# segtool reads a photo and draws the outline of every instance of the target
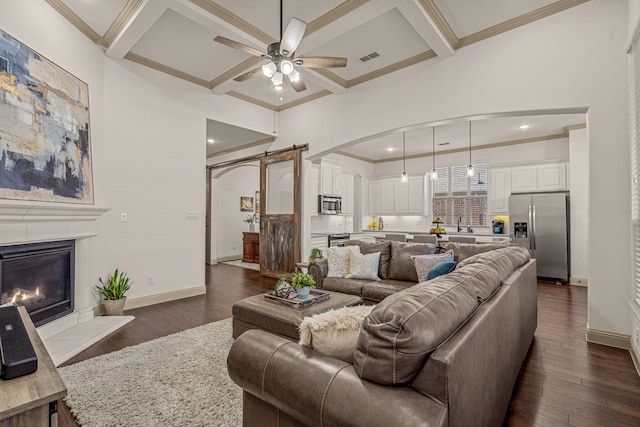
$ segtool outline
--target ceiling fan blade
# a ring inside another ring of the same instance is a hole
[[[347,63],[347,58],[333,57],[299,57],[294,59],[294,63],[297,65],[308,68],[329,68],[346,67]]]
[[[302,76],[298,76],[298,77],[296,81],[292,80],[291,76],[289,74],[288,78],[291,85],[294,89],[297,92],[301,92],[307,89],[307,88],[302,78]]]
[[[235,81],[241,82],[257,76],[263,74],[262,67],[258,67],[258,68],[252,70],[238,76],[233,79]]]
[[[271,58],[271,56],[266,53],[259,50],[238,42],[226,38],[221,36],[218,36],[213,39],[217,42],[233,48],[238,49],[255,56],[266,58]]]
[[[282,40],[280,42],[280,54],[289,57],[294,53],[301,41],[304,35],[306,27],[306,23],[296,18],[292,18],[289,23],[282,36]]]

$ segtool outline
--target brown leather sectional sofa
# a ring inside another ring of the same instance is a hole
[[[345,246],[359,246],[362,254],[381,252],[378,275],[381,280],[376,281],[335,277],[327,277],[328,265],[326,258],[310,262],[308,272],[313,276],[317,288],[325,290],[357,295],[367,302],[378,302],[397,292],[415,285],[419,281],[413,264],[410,257],[414,255],[420,255],[427,254],[438,245],[427,243],[384,242],[378,243],[368,243],[355,240],[345,242]],[[459,262],[473,255],[504,247],[504,244],[474,244],[450,242],[442,242],[440,251],[454,250],[454,261]]]
[[[509,246],[471,256],[461,261],[453,272],[399,291],[382,300],[364,321],[355,351],[352,365],[261,330],[247,331],[235,341],[228,356],[228,370],[231,377],[244,391],[244,426],[251,426],[497,426],[502,424],[518,374],[532,340],[537,322],[536,263],[523,248]]]

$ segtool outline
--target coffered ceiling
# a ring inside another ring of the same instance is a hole
[[[243,82],[233,81],[236,77],[267,62],[263,59],[212,41],[217,36],[222,36],[264,51],[267,45],[280,39],[280,2],[275,0],[110,0],[45,0],[84,34],[105,50],[105,54],[112,58],[132,61],[210,89],[218,96],[231,96],[277,111],[293,107],[320,97],[343,93],[354,86],[418,63],[454,55],[458,49],[578,5],[589,0],[309,0],[283,0],[284,27],[293,16],[307,23],[305,35],[295,55],[347,57],[348,61],[346,68],[316,69],[299,68],[308,89],[297,94],[288,84],[282,92],[276,92],[268,79],[262,75]]]

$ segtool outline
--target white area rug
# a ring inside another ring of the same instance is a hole
[[[68,389],[68,395],[65,400],[80,425],[88,427],[111,426],[240,426],[242,422],[242,390],[227,376],[226,357],[233,341],[231,331],[231,318],[208,324],[90,359],[58,369]]]
[[[242,262],[241,260],[234,260],[230,261],[225,261],[221,264],[225,264],[244,268],[258,271],[261,269],[260,268],[259,264]]]

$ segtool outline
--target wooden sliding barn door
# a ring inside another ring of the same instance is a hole
[[[294,272],[296,263],[300,262],[301,240],[301,152],[298,148],[287,152],[263,157],[260,162],[260,197],[261,201],[260,224],[260,270],[262,275],[277,277]]]

